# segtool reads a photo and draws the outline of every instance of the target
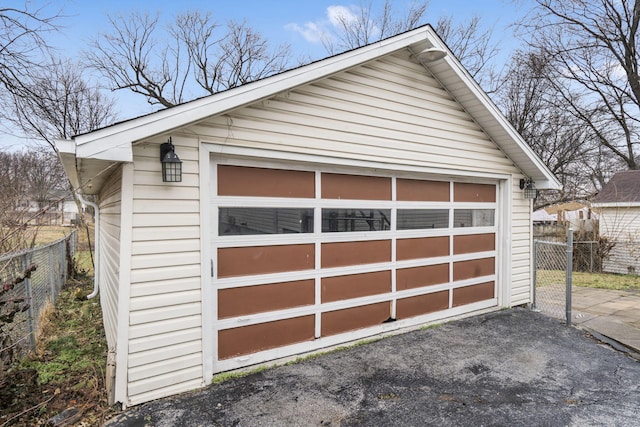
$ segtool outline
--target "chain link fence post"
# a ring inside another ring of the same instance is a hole
[[[30,348],[35,348],[35,327],[34,323],[35,319],[33,302],[34,304],[32,285],[30,275],[25,275],[24,284],[26,301],[28,305],[27,314],[28,336],[29,344]],[[23,272],[26,272],[28,270],[30,263],[31,253],[29,252],[22,255],[22,260]]]
[[[566,322],[567,326],[571,326],[572,322],[572,311],[571,304],[572,306],[571,296],[572,280],[573,258],[573,229],[569,228],[567,232],[566,257],[567,261],[566,270],[566,299],[565,303],[566,309]]]

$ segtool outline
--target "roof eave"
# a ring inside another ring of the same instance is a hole
[[[561,189],[562,185],[510,123],[495,104],[443,42],[436,36],[434,43],[435,47],[447,50],[449,54],[442,60],[430,66],[429,69],[445,88],[455,88],[448,91],[460,102],[468,113],[476,120],[489,136],[526,176],[531,177],[538,189]],[[490,128],[482,125],[487,121],[487,117],[479,117],[474,112],[479,110],[486,112],[499,126]],[[469,90],[473,97],[466,97],[465,88]],[[515,147],[509,147],[509,141],[515,142]],[[455,82],[452,76],[451,71],[455,77]]]
[[[356,66],[384,55],[420,42],[431,41],[435,35],[431,27],[426,26],[389,39],[383,40],[361,48],[276,75],[268,78],[160,111],[155,113],[79,136],[74,138],[78,145],[77,154],[79,158],[96,158],[120,161],[131,161],[130,153],[131,144],[142,139],[164,134],[176,128],[197,122],[214,114],[218,115],[230,110],[264,99],[279,93]]]
[[[636,207],[640,208],[640,203],[639,201],[635,201],[633,202],[609,202],[597,203],[593,202],[591,205],[592,208],[632,208]]]
[[[79,179],[77,171],[76,156],[76,143],[72,140],[64,140],[53,140],[64,169],[68,177],[73,188],[75,189],[80,187]]]
[[[483,128],[489,136],[526,176],[531,177],[539,189],[561,189],[561,184],[542,162],[510,124],[495,105],[455,57],[429,25],[338,55],[255,82],[105,128],[73,138],[77,144],[76,155],[78,159],[97,159],[115,162],[132,162],[132,144],[138,141],[168,133],[175,129],[195,123],[213,115],[219,115],[231,110],[268,98],[274,95],[354,67],[401,49],[407,49],[417,52],[427,47],[434,47],[446,50],[449,54],[441,60],[422,65],[440,80],[445,88],[453,87],[451,93]]]

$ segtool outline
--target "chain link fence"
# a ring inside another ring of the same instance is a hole
[[[2,286],[0,294],[0,365],[6,365],[19,356],[35,348],[39,317],[48,303],[54,303],[67,277],[76,248],[76,234],[75,229],[70,235],[45,246],[16,253],[0,256],[0,285]]]
[[[569,325],[571,321],[571,291],[573,256],[573,232],[569,230],[567,242],[555,242],[534,240],[534,253],[533,257],[534,273],[534,291],[532,308],[552,317],[566,320]]]

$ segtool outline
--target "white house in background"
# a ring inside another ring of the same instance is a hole
[[[640,274],[640,170],[617,172],[592,201],[592,208],[597,209],[599,213],[599,229],[601,237],[605,237],[615,244],[609,253],[609,257],[603,261],[603,271],[607,272],[625,274]]]
[[[64,166],[75,188],[97,195],[99,210],[97,275],[108,343],[114,399],[127,406],[208,385],[215,374],[419,325],[531,302],[531,200],[524,198],[519,180],[532,179],[538,188],[559,188],[560,184],[515,131],[434,32],[427,26],[221,93],[58,142]],[[182,163],[181,182],[162,182],[160,145],[171,140]]]
[[[545,209],[540,209],[532,212],[532,220],[534,224],[550,225],[557,224],[558,219],[557,218],[557,214],[552,214],[548,213]]]

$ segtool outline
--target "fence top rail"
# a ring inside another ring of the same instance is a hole
[[[10,261],[14,258],[22,256],[29,253],[47,249],[48,248],[57,245],[66,240],[77,231],[73,230],[72,232],[65,236],[53,242],[49,243],[45,245],[37,246],[32,248],[14,252],[4,254],[0,255],[0,262]]]
[[[538,243],[551,245],[558,246],[567,246],[567,243],[565,242],[554,242],[543,240],[534,240],[534,243]]]

